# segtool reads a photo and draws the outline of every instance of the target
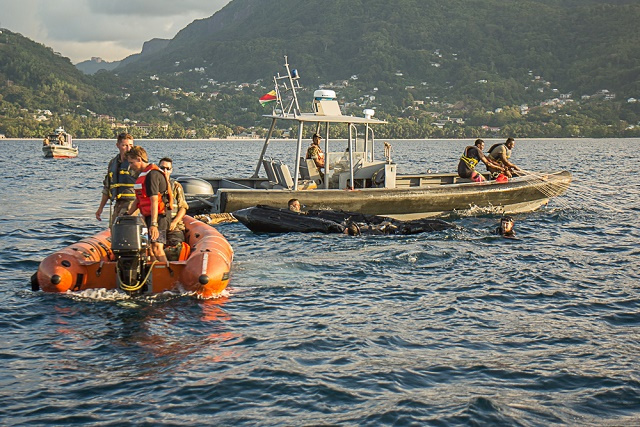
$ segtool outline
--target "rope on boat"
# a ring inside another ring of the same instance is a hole
[[[135,292],[141,289],[147,281],[151,273],[153,268],[158,261],[154,260],[151,265],[145,277],[142,281],[136,282],[136,284],[132,285],[127,285],[123,283],[119,283],[121,289],[127,292]]]
[[[198,220],[206,224],[212,225],[213,224],[217,224],[231,222],[237,222],[237,219],[230,213],[213,213],[209,214],[194,215],[194,219]]]
[[[531,182],[536,189],[549,198],[553,197],[558,196],[561,192],[556,189],[557,184],[553,184],[549,182],[548,175],[542,174],[536,172],[525,170],[521,168],[519,169],[518,174],[528,181]],[[571,205],[564,201],[559,199],[555,199],[562,207],[566,209],[570,209]]]

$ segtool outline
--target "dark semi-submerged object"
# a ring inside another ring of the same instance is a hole
[[[253,232],[276,233],[297,232],[308,233],[313,232],[328,233],[344,233],[350,224],[355,224],[364,232],[376,230],[375,234],[416,234],[424,232],[440,231],[455,227],[455,225],[439,219],[422,219],[403,221],[381,216],[363,214],[354,212],[326,210],[312,210],[302,213],[293,212],[287,209],[274,208],[269,206],[260,205],[235,211],[232,215]]]

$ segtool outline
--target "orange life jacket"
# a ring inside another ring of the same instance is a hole
[[[163,174],[167,183],[167,192],[169,199],[168,204],[166,204],[163,198],[163,194],[158,193],[158,215],[164,214],[166,208],[171,210],[172,197],[171,190],[171,186],[166,176],[163,171],[159,169],[157,165],[153,164],[149,164],[139,175],[134,185],[134,189],[138,200],[138,207],[143,216],[151,216],[151,196],[146,194],[146,187],[145,183],[147,176],[150,171],[155,170]]]

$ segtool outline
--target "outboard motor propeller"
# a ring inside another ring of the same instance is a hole
[[[147,281],[149,277],[150,269],[147,265],[147,252],[148,242],[147,227],[142,218],[138,216],[118,216],[112,227],[112,235],[111,240],[112,250],[117,259],[116,265],[117,281],[119,288],[130,294],[138,294],[148,290]]]

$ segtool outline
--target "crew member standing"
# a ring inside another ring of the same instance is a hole
[[[153,257],[160,262],[168,264],[164,249],[170,224],[170,212],[173,200],[168,176],[154,164],[149,163],[146,151],[141,146],[134,146],[126,154],[131,169],[138,174],[134,187],[136,198],[126,214],[131,215],[138,209],[143,216],[148,229]]]
[[[129,163],[126,157],[126,153],[133,147],[133,137],[127,133],[118,134],[116,146],[120,153],[109,162],[106,175],[103,181],[102,198],[98,209],[95,214],[96,220],[101,221],[101,216],[106,203],[110,200],[114,202],[113,213],[109,219],[109,226],[110,228],[115,218],[126,213],[135,199],[134,184],[136,179],[130,174],[129,167]]]

